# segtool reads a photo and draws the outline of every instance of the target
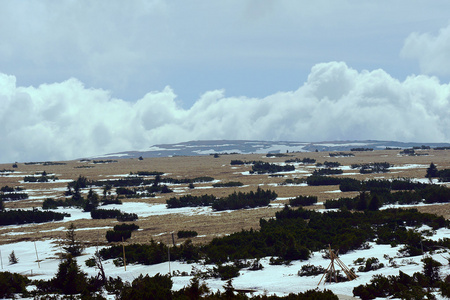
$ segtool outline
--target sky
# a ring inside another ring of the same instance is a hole
[[[63,160],[130,150],[144,150],[155,144],[211,139],[285,140],[306,142],[373,139],[412,142],[450,142],[450,1],[432,1],[404,0],[392,1],[320,0],[316,1],[282,0],[172,1],[152,0],[109,1],[105,0],[18,1],[0,0],[0,152],[0,162]]]

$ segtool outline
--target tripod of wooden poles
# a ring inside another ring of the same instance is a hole
[[[330,284],[332,280],[334,277],[334,281],[338,283],[338,278],[336,274],[337,274],[335,267],[335,261],[338,265],[344,272],[347,276],[348,280],[350,281],[357,278],[357,275],[346,266],[338,257],[332,250],[330,244],[329,246],[329,252],[331,261],[318,284],[319,286],[322,281],[324,277],[328,274],[329,278],[329,280]]]

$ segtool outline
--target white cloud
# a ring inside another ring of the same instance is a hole
[[[430,33],[420,33],[416,32],[412,33],[406,38],[401,54],[403,57],[417,59],[421,68],[422,72],[429,74],[444,75],[450,75],[450,24],[447,27],[440,29],[437,35],[434,35]]]
[[[450,107],[450,86],[439,82],[435,77],[423,76],[411,76],[402,82],[392,77],[383,70],[365,71],[358,72],[340,61],[314,65],[305,83],[295,91],[279,92],[260,99],[243,97],[226,97],[224,91],[218,90],[205,92],[189,110],[178,106],[174,91],[169,86],[161,91],[151,92],[135,102],[112,98],[108,91],[87,88],[77,79],[34,87],[17,87],[14,76],[0,74],[0,162],[68,159],[127,150],[141,150],[158,143],[170,143],[201,139],[251,139],[307,141],[369,139],[428,142],[450,142],[448,111]]]

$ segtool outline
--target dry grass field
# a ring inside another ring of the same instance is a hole
[[[26,200],[5,202],[5,207],[9,209],[41,207],[44,199],[50,197],[57,199],[63,198],[68,182],[77,179],[80,175],[92,180],[118,179],[131,173],[142,171],[154,171],[165,172],[162,177],[183,178],[193,178],[203,176],[209,176],[220,182],[239,181],[243,183],[244,187],[222,188],[213,188],[210,183],[195,184],[195,189],[189,189],[187,185],[170,185],[175,193],[161,194],[153,198],[131,199],[122,199],[123,202],[136,202],[154,204],[164,204],[168,198],[181,196],[189,193],[193,195],[213,194],[218,197],[224,197],[236,191],[248,192],[259,187],[272,190],[278,194],[278,198],[270,207],[198,214],[167,213],[141,217],[135,222],[140,228],[126,243],[146,243],[152,239],[167,243],[172,242],[172,234],[180,230],[195,230],[200,235],[192,240],[197,243],[206,242],[217,236],[233,233],[242,229],[259,228],[259,218],[270,218],[287,203],[288,199],[300,195],[313,195],[318,197],[318,201],[356,195],[356,193],[342,193],[337,186],[278,185],[288,178],[306,178],[315,170],[315,165],[295,164],[297,171],[284,173],[282,177],[272,177],[268,175],[248,175],[251,165],[230,166],[230,160],[252,161],[259,160],[274,163],[282,163],[287,159],[315,158],[319,164],[328,161],[337,161],[343,166],[344,174],[337,176],[346,176],[358,179],[407,177],[412,178],[425,178],[426,169],[432,161],[439,169],[450,168],[450,150],[424,150],[415,152],[429,154],[421,156],[401,156],[398,150],[385,150],[366,152],[352,152],[355,157],[330,157],[328,152],[288,153],[289,157],[266,157],[262,154],[240,155],[221,155],[216,158],[212,156],[148,158],[143,160],[133,159],[122,159],[109,163],[94,163],[86,161],[67,161],[62,165],[51,165],[18,163],[18,168],[12,168],[12,164],[1,164],[0,170],[14,170],[14,173],[0,172],[0,186],[23,187],[30,197]],[[55,239],[63,238],[71,221],[63,221],[49,223],[0,227],[0,244],[11,243],[26,240]],[[115,219],[93,220],[88,218],[73,221],[77,228],[77,237],[88,244],[106,244],[105,233],[118,223]],[[370,162],[387,162],[394,165],[388,173],[363,175],[350,168],[351,164],[369,163]],[[40,183],[26,183],[22,177],[44,171],[59,178],[56,182]],[[450,204],[438,205],[418,206],[419,211],[435,213],[450,219]],[[310,209],[321,209],[322,205],[315,205]],[[87,188],[82,194],[87,194]]]

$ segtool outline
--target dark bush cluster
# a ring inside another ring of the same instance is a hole
[[[343,170],[339,169],[326,168],[323,168],[315,170],[314,171],[312,175],[312,176],[316,176],[331,175],[336,175],[343,174]]]
[[[326,161],[323,163],[317,163],[316,166],[319,167],[334,168],[336,168],[342,165],[338,162],[330,162]]]
[[[285,185],[289,184],[296,185],[305,183],[307,181],[303,178],[289,178],[287,179],[281,183],[279,184],[281,185]]]
[[[358,259],[355,261],[353,262],[357,265],[361,265],[358,267],[358,271],[361,272],[367,272],[375,270],[377,270],[384,267],[384,264],[379,262],[379,261],[377,258],[373,257],[367,259],[363,258]]]
[[[167,200],[166,199],[167,207],[170,208],[190,207],[205,206],[210,206],[215,201],[216,197],[213,195],[209,195],[193,196],[189,194],[190,195],[186,195],[176,198],[178,197],[173,197]]]
[[[303,267],[298,272],[298,276],[302,276],[300,277],[307,276],[315,276],[320,275],[325,273],[325,269],[321,266],[317,266],[319,267],[309,264],[301,266]]]
[[[380,173],[384,173],[389,172],[389,167],[390,169],[391,165],[392,164],[385,162],[381,163],[377,163],[357,164],[353,164],[351,165],[352,169],[359,169],[361,174]]]
[[[7,185],[5,186],[4,186],[0,188],[0,192],[5,193],[11,193],[21,191],[24,189],[20,187],[10,187]]]
[[[295,167],[292,165],[286,165],[282,166],[265,162],[255,162],[252,167],[252,169],[250,172],[251,174],[255,173],[259,174],[274,173],[281,172],[294,171]]]
[[[16,273],[4,272],[0,272],[0,298],[8,298],[15,299],[15,294],[20,294],[24,297],[28,296],[29,294],[26,287],[31,281],[26,277],[22,275]]]
[[[233,181],[229,182],[223,183],[218,182],[220,183],[215,183],[211,186],[218,188],[219,187],[239,187],[245,185],[241,182],[238,182]]]
[[[123,223],[123,224],[114,226],[113,230],[108,230],[106,233],[106,238],[108,242],[118,242],[123,241],[130,238],[132,234],[132,231],[138,230],[139,228],[140,227],[134,224],[127,224]]]
[[[351,157],[356,156],[352,153],[340,152],[330,152],[329,155],[331,157]]]
[[[309,206],[314,204],[317,203],[318,198],[316,197],[318,196],[297,196],[296,198],[290,199],[289,200],[289,205],[292,206]]]
[[[62,220],[66,216],[70,215],[65,214],[48,211],[30,210],[23,210],[20,209],[16,210],[0,211],[0,225],[11,225],[18,224],[37,223],[41,223],[53,221],[57,221]]]
[[[15,192],[11,193],[0,193],[0,199],[6,201],[12,201],[28,199],[28,197],[29,197],[27,193],[22,193]]]
[[[95,209],[91,211],[91,215],[92,219],[104,219],[115,218],[119,221],[134,221],[138,219],[138,218],[137,214],[133,213],[125,213],[117,209]]]
[[[245,208],[251,208],[265,206],[269,205],[270,201],[276,200],[277,194],[270,190],[262,190],[259,186],[256,192],[250,191],[249,193],[235,192],[226,197],[215,200],[212,204],[212,208],[215,210],[233,210]]]
[[[195,237],[199,234],[195,231],[187,230],[181,230],[177,232],[177,237],[180,238],[188,238]]]
[[[28,182],[33,183],[37,182],[42,183],[48,182],[51,180],[58,180],[58,178],[56,176],[52,175],[51,176],[47,175],[44,173],[43,172],[41,176],[25,176],[24,178],[24,182]]]
[[[366,148],[361,147],[357,148],[351,148],[351,151],[362,151],[360,152],[367,151],[372,151],[375,149],[371,148]]]
[[[302,158],[304,159],[294,158],[296,159],[291,159],[285,160],[285,163],[299,163],[308,164],[312,164],[316,163],[316,160],[311,158]]]
[[[419,184],[416,189],[408,191],[407,188],[413,188],[414,184],[410,186],[399,181],[399,186],[403,186],[404,190],[393,192],[388,188],[382,187],[377,187],[376,184],[384,186],[384,182],[388,182],[391,187],[395,186],[393,182],[373,180],[366,182],[370,187],[370,193],[361,192],[360,195],[353,198],[340,198],[336,200],[327,200],[324,204],[326,209],[335,208],[341,208],[361,210],[369,209],[376,210],[384,205],[395,204],[405,205],[408,204],[417,204],[421,202],[430,203],[446,203],[450,202],[450,189],[444,186]],[[356,189],[359,184],[353,180],[347,180],[345,184],[341,183],[341,190],[346,191]]]
[[[338,185],[340,184],[342,179],[341,178],[333,177],[318,175],[311,175],[306,179],[306,183],[311,186],[333,185]]]
[[[417,272],[410,276],[400,270],[398,276],[389,275],[391,276],[376,275],[372,277],[370,283],[358,286],[353,289],[353,295],[364,300],[379,298],[413,299],[436,299],[432,292],[432,288],[441,287],[441,295],[448,297],[448,282],[442,281],[438,285],[439,281],[434,281],[424,273]]]

